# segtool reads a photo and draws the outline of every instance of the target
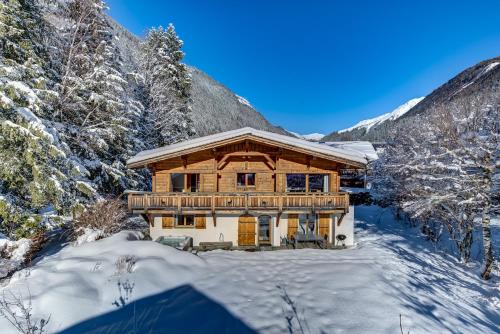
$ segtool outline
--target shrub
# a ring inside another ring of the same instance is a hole
[[[126,227],[127,213],[125,205],[120,199],[107,199],[105,200],[99,201],[88,207],[74,220],[73,231],[76,236],[82,234],[85,229],[100,230],[105,235],[113,234],[125,228]]]

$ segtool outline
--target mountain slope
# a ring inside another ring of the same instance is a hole
[[[394,111],[395,114],[399,113],[399,117],[391,117],[391,112],[370,120],[363,121],[350,128],[343,130],[334,132],[322,139],[326,141],[345,140],[359,140],[382,141],[387,139],[391,130],[404,124],[411,126],[411,120],[414,116],[429,113],[435,108],[445,106],[451,102],[462,100],[466,100],[472,97],[476,99],[488,96],[493,96],[500,94],[500,56],[481,62],[463,71],[435,90],[404,113],[407,106],[416,101],[416,99],[411,100]]]
[[[191,116],[198,136],[202,136],[249,126],[262,130],[288,135],[290,134],[278,127],[271,125],[264,116],[257,111],[246,99],[233,93],[229,88],[218,82],[202,71],[194,67],[188,67],[192,77],[191,100],[190,104],[192,111]],[[141,40],[111,18],[108,18],[118,39],[117,43],[120,48],[127,70],[132,71],[138,71],[139,61],[139,49]]]
[[[209,76],[205,73],[191,66],[190,71],[192,78],[192,102],[191,104],[192,112],[191,116],[198,135],[202,136],[249,126],[258,129],[289,135],[286,131],[272,125],[257,111],[253,108],[249,102]]]
[[[391,112],[382,115],[371,119],[361,121],[355,125],[346,129],[338,131],[338,133],[344,133],[355,130],[360,129],[365,129],[367,133],[372,127],[379,125],[388,120],[392,121],[402,116],[417,104],[425,98],[424,97],[416,98],[412,99],[401,105],[395,109]]]

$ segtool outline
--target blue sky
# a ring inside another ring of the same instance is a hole
[[[385,113],[412,98],[426,95],[464,69],[480,61],[500,55],[500,1],[446,1],[402,1],[363,1],[209,0],[152,1],[148,0],[109,0],[110,15],[134,33],[142,37],[149,27],[173,23],[184,42],[185,62],[202,70],[248,100],[272,123],[300,133],[320,132],[327,133],[350,126],[361,120]]]

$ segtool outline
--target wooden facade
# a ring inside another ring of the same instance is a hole
[[[339,170],[350,166],[361,167],[362,163],[348,160],[316,151],[293,147],[283,142],[275,142],[249,135],[220,142],[190,146],[180,151],[151,158],[146,156],[141,162],[132,164],[131,168],[146,167],[150,169],[152,176],[152,192],[128,192],[128,208],[132,213],[141,214],[150,222],[152,227],[160,222],[161,228],[167,230],[189,228],[193,231],[207,229],[207,217],[211,217],[210,226],[214,234],[218,214],[235,216],[234,223],[238,230],[233,242],[240,246],[249,246],[257,244],[260,237],[271,244],[275,243],[273,234],[278,232],[281,214],[287,216],[283,234],[294,236],[298,231],[304,216],[314,216],[317,222],[314,226],[316,235],[331,238],[331,224],[333,215],[340,217],[349,212],[349,194],[340,191]],[[259,217],[272,215],[273,225],[268,234],[259,225]]]
[[[246,139],[246,140],[209,149],[201,149],[195,152],[159,161],[148,165],[152,173],[152,193],[130,193],[129,198],[129,210],[139,213],[162,211],[169,214],[188,210],[193,211],[199,210],[206,211],[234,209],[235,210],[264,209],[276,211],[298,209],[348,209],[348,195],[340,192],[339,170],[343,164],[323,158]],[[290,192],[287,188],[287,177],[292,174],[302,175],[305,183],[304,191]],[[325,189],[311,189],[310,182],[314,175],[325,177]]]

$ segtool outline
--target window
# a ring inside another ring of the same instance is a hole
[[[328,192],[328,175],[324,174],[310,174],[309,176],[308,174],[309,180],[309,192]]]
[[[286,177],[286,191],[289,192],[306,192],[306,174],[287,174]]]
[[[286,174],[286,192],[328,192],[329,188],[329,179],[327,174]]]
[[[264,243],[269,242],[270,242],[270,237],[271,223],[272,221],[270,216],[268,215],[263,215],[258,217],[259,227],[259,241]]]
[[[171,176],[171,188],[173,192],[198,192],[200,188],[200,174],[194,174],[172,173]]]
[[[298,233],[305,234],[315,234],[316,228],[315,229],[316,223],[316,215],[314,214],[299,214],[298,218],[299,220],[298,229]]]
[[[240,187],[254,187],[255,185],[255,173],[237,173],[237,186]]]
[[[172,175],[171,173],[171,183],[172,191],[175,192],[183,192],[184,190],[184,174],[177,173],[173,173]]]
[[[188,188],[190,191],[191,192],[199,192],[200,190],[200,174],[189,174],[188,177]]]
[[[195,223],[195,220],[194,215],[178,215],[177,218],[177,226],[180,227],[194,227]]]

